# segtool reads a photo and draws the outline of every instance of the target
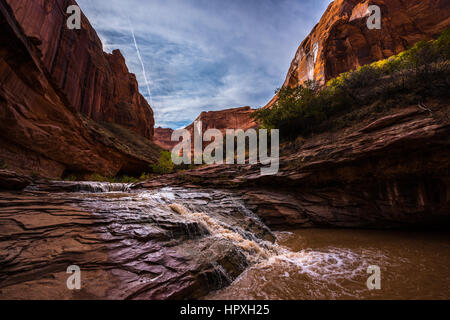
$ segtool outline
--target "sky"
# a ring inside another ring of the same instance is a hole
[[[331,0],[120,0],[77,0],[79,5],[97,32],[107,53],[119,48],[125,57],[130,72],[136,74],[141,92],[154,110],[156,125],[176,129],[183,127],[193,122],[201,112],[246,106],[257,108],[264,106],[274,95],[274,91],[283,84],[291,62],[299,45],[317,23]]]

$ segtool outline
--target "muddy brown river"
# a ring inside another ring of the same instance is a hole
[[[291,300],[304,299],[450,299],[450,236],[446,233],[387,231],[310,229],[290,232],[276,232],[279,245],[284,247],[290,252],[284,255],[272,257],[265,261],[248,269],[229,287],[209,295],[208,299],[287,299]],[[367,272],[367,268],[372,265],[380,266],[381,272],[381,290],[371,290],[367,289],[367,280],[370,276]]]

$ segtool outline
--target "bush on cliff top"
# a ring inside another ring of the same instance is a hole
[[[389,100],[406,98],[408,103],[417,103],[429,97],[448,97],[450,90],[450,29],[446,29],[437,40],[419,42],[409,50],[385,60],[380,61],[361,67],[356,70],[342,74],[328,82],[326,86],[321,88],[317,83],[310,81],[300,86],[293,88],[281,88],[278,93],[279,99],[272,109],[261,109],[255,112],[254,117],[266,128],[270,129],[279,128],[282,138],[291,140],[297,137],[327,130],[327,125],[332,120],[342,115],[365,106],[381,104],[389,105]]]

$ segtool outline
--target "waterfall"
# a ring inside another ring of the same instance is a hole
[[[180,204],[174,203],[168,206],[175,212],[187,218],[204,225],[205,228],[214,236],[220,238],[229,240],[241,249],[242,249],[248,260],[254,263],[260,262],[269,258],[269,257],[281,254],[280,248],[276,245],[261,239],[256,240],[256,236],[252,239],[248,239],[244,237],[245,233],[242,229],[241,233],[223,223],[220,223],[205,213],[199,212],[191,212],[184,206]]]
[[[119,192],[129,192],[131,188],[132,184],[117,183],[101,182],[74,182],[58,181],[54,181],[49,183],[43,184],[32,185],[26,189],[29,191],[39,191],[56,192],[54,193],[63,192],[79,192],[96,193]]]

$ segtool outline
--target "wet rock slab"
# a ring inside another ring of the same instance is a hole
[[[274,239],[272,233],[238,201],[227,194],[168,189],[132,193],[114,192],[96,194],[87,192],[69,193],[50,193],[33,189],[25,193],[0,193],[0,299],[197,299],[229,284],[251,264],[243,250],[229,239],[212,234],[207,225],[180,215],[167,206],[172,203],[183,204],[192,211],[211,212],[210,217],[223,226],[251,240]],[[67,290],[66,282],[70,275],[65,272],[70,265],[77,265],[81,268],[82,288],[78,291]]]

